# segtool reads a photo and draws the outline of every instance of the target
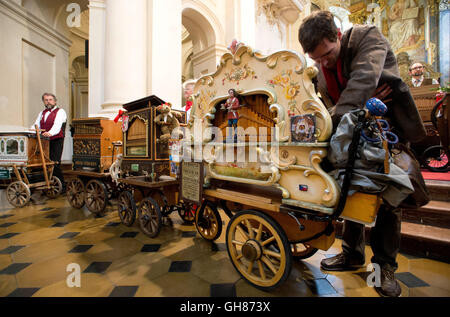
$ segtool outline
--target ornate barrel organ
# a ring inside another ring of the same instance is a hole
[[[0,165],[14,165],[35,164],[40,162],[39,148],[37,141],[36,134],[28,131],[29,132],[0,132]],[[49,139],[41,136],[42,145],[45,157],[49,158]]]
[[[74,130],[73,141],[73,170],[84,169],[102,173],[109,170],[109,168],[116,158],[121,152],[121,147],[113,145],[122,140],[121,124],[106,118],[96,117],[92,118],[73,119],[72,126]]]
[[[227,53],[223,56],[216,73],[200,78],[196,83],[192,97],[193,107],[188,124],[194,145],[189,149],[193,152],[184,155],[190,159],[202,159],[205,164],[207,184],[214,180],[219,180],[275,188],[279,190],[281,204],[301,207],[331,214],[338,202],[340,190],[335,181],[319,165],[327,154],[328,140],[332,131],[332,122],[329,113],[315,92],[311,79],[317,75],[317,69],[307,66],[305,57],[293,51],[280,51],[266,57],[246,46],[240,46],[234,54]],[[225,112],[221,107],[228,97],[228,93],[231,88],[235,89],[240,99],[239,117],[237,134],[240,141],[233,143],[224,142],[228,124]],[[235,156],[231,161],[227,154]],[[240,161],[239,155],[246,158]]]
[[[128,120],[128,128],[123,134],[124,146],[123,148],[124,154],[121,167],[122,172],[129,175],[148,175],[155,179],[162,175],[170,175],[170,163],[169,142],[160,142],[161,130],[154,121],[158,114],[157,107],[166,102],[154,95],[122,105],[127,112]],[[182,114],[181,119],[179,121],[181,127],[186,126],[186,115],[185,111],[173,110]]]

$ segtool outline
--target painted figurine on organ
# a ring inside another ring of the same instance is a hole
[[[234,142],[237,142],[237,132],[236,130],[239,117],[238,109],[241,107],[240,102],[235,89],[229,89],[228,92],[229,96],[225,103],[221,104],[221,109],[228,111],[227,117],[228,121],[227,142],[231,140],[231,139],[234,134]]]

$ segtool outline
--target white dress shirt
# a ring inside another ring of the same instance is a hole
[[[424,78],[424,76],[422,76],[418,79],[414,78],[412,78],[412,83],[414,87],[420,87],[422,85]],[[439,84],[439,82],[435,79],[433,77],[432,82],[432,84]]]
[[[63,108],[59,108],[59,110],[55,118],[54,123],[51,129],[48,131],[51,135],[52,136],[57,135],[60,131],[62,127],[62,124],[67,121],[67,118],[66,113]],[[39,113],[39,114],[34,125],[33,124],[32,128],[33,130],[36,124],[37,124],[40,129],[40,123],[42,116],[44,110]],[[54,111],[59,107],[55,106],[51,109],[51,111],[46,112],[45,116],[44,121],[46,121],[50,113]]]

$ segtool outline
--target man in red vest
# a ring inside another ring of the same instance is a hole
[[[63,174],[60,166],[64,143],[65,129],[67,118],[66,114],[64,110],[56,106],[57,99],[54,94],[46,93],[42,94],[42,100],[46,109],[40,112],[33,127],[37,124],[40,129],[45,130],[42,135],[50,138],[50,160],[56,162],[53,174],[61,180],[63,187],[63,193],[65,190],[65,184]]]

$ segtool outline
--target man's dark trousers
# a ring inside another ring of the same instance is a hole
[[[378,212],[375,226],[370,230],[370,245],[374,255],[370,262],[379,264],[381,268],[388,266],[395,271],[398,267],[396,259],[400,247],[401,233],[401,209],[391,207],[382,203]],[[357,260],[365,260],[365,238],[364,225],[351,221],[345,220],[343,228],[342,246],[344,254],[346,254]]]
[[[50,160],[51,160],[55,162],[53,175],[59,178],[62,184],[63,188],[64,191],[66,187],[63,174],[60,166],[61,162],[61,158],[63,150],[64,142],[64,138],[56,138],[58,139],[51,140],[50,143],[50,150],[49,148]]]

